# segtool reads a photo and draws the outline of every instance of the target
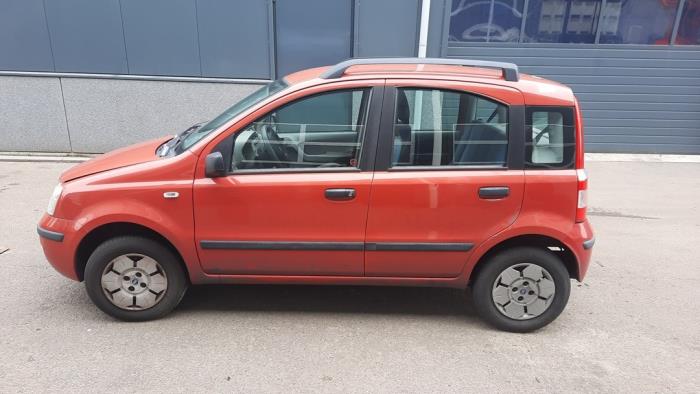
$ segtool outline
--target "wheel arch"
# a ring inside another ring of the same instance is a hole
[[[170,240],[158,232],[146,226],[130,222],[111,222],[99,226],[93,229],[82,238],[76,250],[74,261],[75,267],[75,271],[80,281],[84,280],[85,267],[90,256],[98,246],[109,239],[125,235],[139,236],[153,240],[162,244],[172,251],[179,259],[178,263],[180,264],[185,273],[187,278],[189,278],[189,271],[187,266],[184,261],[183,256]]]
[[[559,240],[550,236],[539,234],[523,234],[505,239],[494,245],[481,256],[480,256],[469,275],[468,284],[471,285],[474,279],[478,277],[480,271],[485,265],[490,258],[501,251],[515,247],[531,247],[544,249],[553,254],[562,261],[569,274],[570,278],[579,280],[579,274],[578,261],[575,254],[566,244]]]

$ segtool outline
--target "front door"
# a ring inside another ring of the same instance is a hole
[[[464,91],[464,84],[452,84],[440,89],[434,88],[435,82],[394,81],[386,89],[375,176],[373,181],[367,227],[365,276],[442,277],[455,277],[459,275],[474,247],[514,222],[519,212],[523,195],[524,177],[522,167],[508,165],[517,160],[517,134],[522,133],[522,95],[513,89],[473,84],[473,90]],[[487,98],[485,94],[503,99]]]
[[[376,133],[379,111],[370,110],[373,97],[378,95],[380,102],[383,88],[378,81],[376,87],[350,88],[328,91],[301,98],[271,111],[231,136],[231,158],[230,173],[226,177],[196,179],[194,188],[195,236],[201,263],[205,272],[211,274],[248,275],[317,275],[362,276],[364,272],[364,239],[372,176],[371,165],[374,160],[368,160],[368,145],[373,146],[371,133]]]

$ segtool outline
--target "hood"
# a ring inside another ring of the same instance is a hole
[[[114,169],[156,160],[160,159],[155,152],[158,147],[163,143],[171,139],[173,136],[168,136],[125,147],[106,153],[66,170],[59,178],[60,182],[65,182],[89,175]]]

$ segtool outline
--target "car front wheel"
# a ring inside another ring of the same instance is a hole
[[[86,266],[84,279],[88,295],[101,310],[118,319],[128,321],[142,321],[160,318],[174,309],[183,297],[187,287],[187,280],[178,257],[168,248],[153,240],[140,237],[125,236],[110,239],[98,246],[89,258]]]
[[[525,247],[519,247],[500,252],[489,259],[474,281],[472,290],[475,309],[484,320],[499,329],[514,332],[529,332],[540,328],[550,323],[562,312],[568,301],[570,290],[570,280],[568,272],[559,258],[547,250]]]

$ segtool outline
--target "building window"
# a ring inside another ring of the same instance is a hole
[[[524,0],[505,1],[501,0],[453,0],[450,21],[450,41],[481,42],[519,42]]]
[[[599,43],[624,44],[643,44],[668,45],[672,31],[677,8],[677,2],[650,0],[607,0],[601,21]]]
[[[681,45],[696,45],[700,44],[700,0],[686,0],[680,21],[676,38],[674,44]]]
[[[523,42],[566,43],[594,43],[602,4],[601,0],[588,1],[578,0],[531,0],[528,6]]]

